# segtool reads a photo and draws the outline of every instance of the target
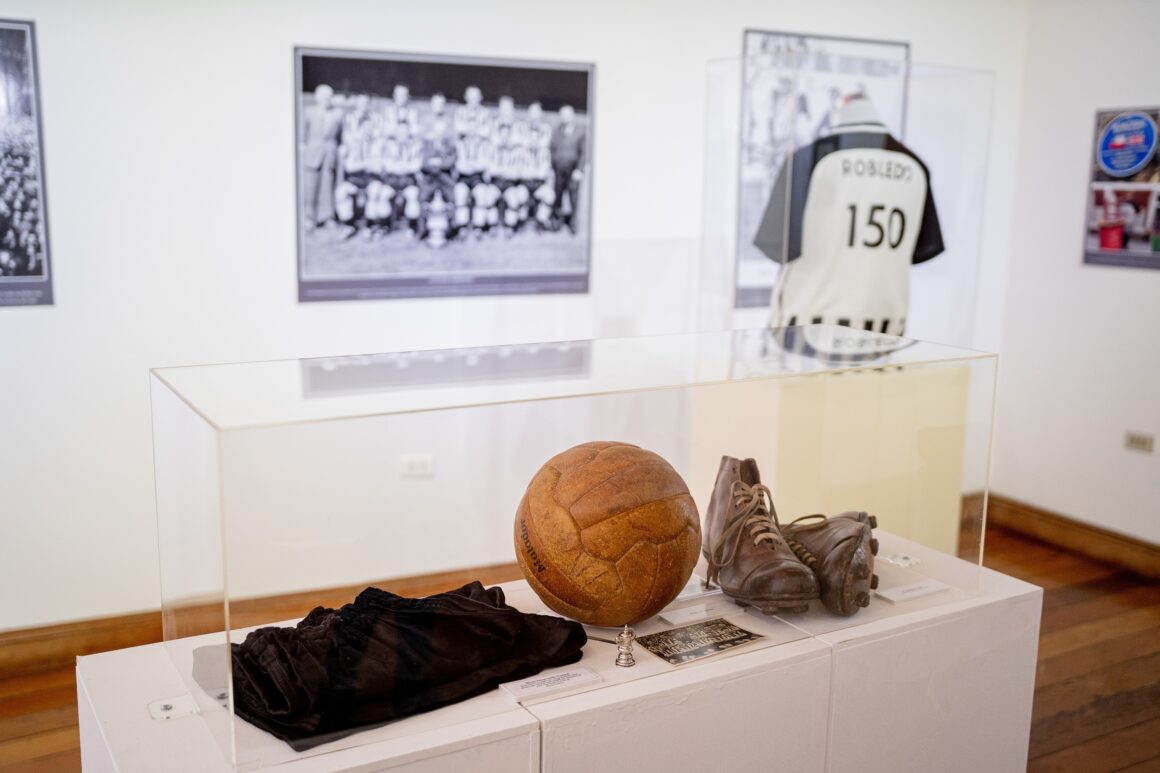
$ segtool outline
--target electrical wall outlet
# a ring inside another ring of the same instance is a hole
[[[1125,448],[1149,454],[1153,453],[1154,445],[1154,435],[1150,433],[1127,431],[1125,435]]]
[[[435,474],[435,459],[433,454],[427,453],[414,453],[400,455],[400,475],[405,478],[433,478]]]

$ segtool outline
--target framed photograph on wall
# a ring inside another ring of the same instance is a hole
[[[294,49],[299,302],[546,293],[586,293],[589,286],[594,66],[587,64],[300,48]]]
[[[781,168],[793,151],[834,130],[839,107],[852,96],[868,97],[892,136],[904,138],[910,44],[747,29],[743,37],[743,50],[734,307],[743,308],[768,306],[780,267],[754,245],[755,235]]]
[[[1086,211],[1084,263],[1160,269],[1160,156],[1157,152],[1160,107],[1103,110],[1097,113]]]
[[[30,21],[0,20],[0,306],[49,305],[53,303],[53,290],[50,266],[47,213],[44,177],[44,160],[34,24]]]

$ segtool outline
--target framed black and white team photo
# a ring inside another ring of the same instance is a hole
[[[44,161],[34,27],[31,21],[0,20],[0,306],[48,305],[53,302],[44,178]]]
[[[450,296],[587,292],[590,257],[594,66],[587,64],[297,48],[295,58],[298,272],[299,301],[322,301]]]

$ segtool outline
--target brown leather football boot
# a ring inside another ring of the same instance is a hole
[[[878,577],[873,573],[874,557],[878,550],[878,541],[872,537],[872,529],[878,524],[875,517],[864,512],[849,511],[830,518],[820,514],[802,517],[781,529],[789,547],[816,573],[820,583],[822,603],[830,612],[841,615],[852,615],[860,608],[868,606],[870,602],[870,591],[878,587]]]
[[[756,461],[723,456],[703,530],[703,553],[710,564],[706,584],[717,583],[726,595],[743,606],[754,606],[766,614],[775,614],[780,608],[803,613],[808,607],[808,602],[819,597],[818,581],[813,572],[805,566],[782,537],[769,489],[761,483]]]

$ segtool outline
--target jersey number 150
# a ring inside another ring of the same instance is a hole
[[[875,248],[887,243],[891,249],[897,248],[903,240],[906,226],[905,214],[899,208],[891,208],[886,215],[886,205],[876,204],[869,207],[865,224],[862,230],[864,235],[860,245],[871,248]],[[857,205],[851,203],[848,207],[850,215],[848,246],[855,247],[855,232],[858,228]],[[882,217],[885,213],[885,223]]]

